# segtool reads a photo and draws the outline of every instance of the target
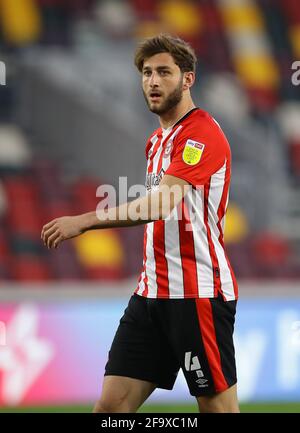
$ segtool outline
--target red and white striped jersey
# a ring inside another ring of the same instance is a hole
[[[238,289],[236,280],[224,248],[224,231],[225,215],[228,201],[231,170],[231,153],[227,139],[216,121],[205,111],[195,108],[168,130],[157,129],[150,137],[146,147],[147,169],[146,186],[149,193],[157,188],[163,176],[167,174],[186,180],[192,187],[181,202],[166,220],[152,222],[145,225],[144,240],[143,267],[135,293],[150,298],[213,298],[221,294],[224,300],[233,300],[238,298]]]

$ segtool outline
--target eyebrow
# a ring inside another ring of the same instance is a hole
[[[172,69],[168,66],[164,65],[165,66],[158,66],[155,68],[153,68],[159,71],[164,70],[170,70]],[[143,69],[143,71],[147,70],[151,70],[152,68],[149,66],[145,66]]]

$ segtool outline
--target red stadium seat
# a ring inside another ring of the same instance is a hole
[[[248,238],[243,241],[236,243],[229,243],[226,247],[226,251],[233,269],[237,278],[249,279],[252,279],[255,274],[255,270],[253,264],[251,260],[251,256],[249,253],[249,240]]]
[[[12,277],[18,281],[46,281],[50,279],[50,273],[47,265],[45,261],[38,257],[34,256],[27,256],[19,257],[15,256],[12,260],[10,264]]]
[[[38,210],[36,205],[31,206],[31,204],[27,202],[23,202],[16,206],[11,207],[10,212],[8,216],[9,225],[11,229],[14,233],[26,235],[35,238],[33,237],[39,236],[41,228],[41,223],[40,214]]]
[[[9,279],[9,263],[11,256],[10,251],[10,247],[6,236],[3,230],[0,230],[0,280],[4,280]]]
[[[252,239],[250,246],[250,251],[255,268],[255,275],[260,277],[275,278],[280,278],[284,277],[286,271],[289,267],[292,256],[292,250],[288,241],[279,235],[274,233],[262,232]]]
[[[10,250],[6,235],[5,234],[1,229],[0,231],[0,263],[6,259],[9,255]]]
[[[289,143],[290,157],[291,164],[293,172],[297,177],[300,177],[300,138],[299,141],[293,141]]]
[[[130,0],[130,2],[134,8],[134,9],[136,13],[139,17],[141,19],[145,19],[154,18],[156,15],[157,0]]]
[[[291,24],[300,23],[300,13],[299,0],[281,0],[281,4],[282,8],[289,20]]]
[[[52,220],[56,218],[63,217],[61,216],[71,215],[74,213],[71,205],[70,204],[63,201],[57,201],[55,202],[45,203],[44,208],[40,210],[42,220],[42,224],[40,225],[43,225]]]
[[[273,110],[278,105],[279,101],[279,97],[276,91],[271,89],[263,88],[248,88],[247,91],[250,100],[254,108],[260,111],[261,112],[269,112]]]
[[[74,209],[75,213],[79,213],[95,210],[100,200],[96,195],[97,188],[101,185],[101,182],[98,180],[86,178],[79,181],[74,184],[72,188],[72,191],[74,203]]]
[[[123,272],[122,270],[114,268],[96,267],[85,268],[85,275],[88,279],[93,280],[116,280],[120,279],[124,277]]]
[[[83,271],[81,266],[77,259],[73,246],[71,242],[62,243],[58,250],[49,250],[48,257],[49,269],[51,269],[51,278],[61,280],[77,280],[83,278]]]

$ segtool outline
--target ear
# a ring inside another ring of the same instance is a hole
[[[192,87],[193,83],[194,85],[195,77],[195,73],[191,71],[189,72],[184,72],[183,79],[183,90],[187,90]]]

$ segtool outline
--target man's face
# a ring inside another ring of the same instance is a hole
[[[164,114],[176,106],[182,100],[183,86],[183,74],[175,63],[173,57],[168,53],[159,53],[145,60],[144,63],[142,73],[143,78],[142,82],[143,86],[143,93],[149,108],[154,113],[160,115]]]

